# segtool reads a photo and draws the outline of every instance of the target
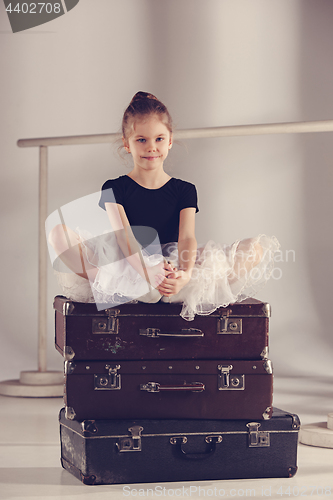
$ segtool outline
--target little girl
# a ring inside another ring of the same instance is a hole
[[[220,245],[210,241],[205,246],[198,248],[195,235],[195,215],[198,210],[196,189],[193,184],[170,176],[164,171],[163,165],[172,146],[173,136],[172,120],[166,107],[153,94],[137,92],[124,113],[122,124],[122,140],[125,151],[132,156],[134,166],[130,173],[108,181],[103,184],[99,204],[107,213],[113,230],[96,238],[85,238],[64,225],[55,226],[49,236],[49,241],[64,264],[73,272],[71,285],[63,283],[63,292],[69,298],[86,302],[94,301],[105,308],[133,300],[145,302],[179,302],[183,304],[181,314],[184,319],[192,320],[196,314],[210,314],[217,308],[253,296],[268,280],[273,269],[274,253],[280,248],[276,238],[263,235],[236,242],[230,245]]]

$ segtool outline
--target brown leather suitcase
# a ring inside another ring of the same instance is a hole
[[[98,361],[65,361],[65,394],[66,418],[71,420],[86,419],[201,419],[270,419],[272,410],[273,376],[270,360],[226,360],[222,359],[208,360],[141,360],[112,362]]]
[[[255,299],[250,299],[221,308],[207,316],[196,316],[193,321],[187,321],[180,317],[181,304],[156,303],[152,304],[138,303],[134,304],[130,303],[104,310],[98,311],[95,304],[74,302],[58,295],[54,300],[55,318],[55,347],[68,360],[102,360],[179,359],[214,359],[218,357],[225,359],[265,359],[268,354],[268,338],[270,305]]]

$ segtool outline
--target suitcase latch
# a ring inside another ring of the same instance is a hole
[[[218,390],[245,390],[245,375],[230,374],[230,370],[234,369],[232,365],[218,365],[218,370],[221,372],[218,376]]]
[[[94,374],[94,390],[117,390],[121,389],[121,376],[118,372],[120,365],[111,366],[106,364],[105,367],[108,371],[108,374]]]
[[[95,334],[117,334],[118,332],[118,319],[116,316],[117,311],[115,311],[113,315],[109,312],[109,317],[97,317],[92,319],[92,333]]]
[[[128,429],[131,434],[131,436],[125,437],[120,438],[118,444],[117,442],[118,451],[120,452],[137,451],[141,451],[141,432],[143,431],[143,427],[139,426],[135,426],[128,428]]]
[[[249,447],[269,447],[270,445],[270,437],[269,432],[261,431],[258,430],[261,424],[256,422],[253,422],[246,424],[249,430]]]
[[[231,318],[227,316],[221,316],[218,321],[217,334],[242,334],[242,318]]]

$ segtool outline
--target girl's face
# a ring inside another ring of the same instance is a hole
[[[127,152],[131,153],[133,158],[135,167],[143,168],[145,170],[154,170],[159,168],[163,168],[163,163],[167,156],[170,148],[172,147],[172,137],[166,125],[160,120],[159,116],[154,114],[142,118],[135,121],[133,125],[133,130],[128,139],[123,139],[124,146]]]

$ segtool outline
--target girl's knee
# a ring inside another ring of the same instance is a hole
[[[61,246],[62,250],[69,248],[73,243],[71,240],[73,239],[72,232],[66,225],[62,224],[57,224],[50,232],[48,238],[49,242],[53,248],[60,248]]]
[[[53,227],[48,236],[48,241],[54,248],[57,244],[57,243],[61,237],[61,235],[64,231],[63,225],[61,224],[59,224],[54,227]]]

